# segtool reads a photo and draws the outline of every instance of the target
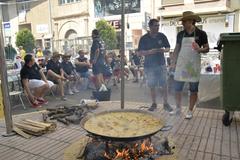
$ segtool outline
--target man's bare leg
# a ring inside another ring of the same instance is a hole
[[[198,93],[196,92],[192,92],[190,93],[189,104],[189,110],[192,111],[193,111],[193,109],[197,101],[198,97]]]
[[[34,96],[38,97],[42,97],[40,98],[44,97],[44,96],[49,90],[50,89],[48,84],[45,84],[40,87],[34,89]]]

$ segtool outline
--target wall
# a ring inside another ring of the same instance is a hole
[[[159,10],[157,11],[159,15],[166,17],[179,16],[181,15],[183,11],[190,10],[197,13],[201,14],[202,13],[210,13],[215,12],[215,13],[228,10],[227,9],[226,2],[228,0],[220,0],[215,2],[203,3],[194,4],[192,0],[191,1],[187,0],[187,1],[185,0],[185,5],[180,5],[164,7],[162,10]]]
[[[220,33],[233,32],[234,28],[234,14],[230,14],[227,16],[228,18],[228,25],[226,26],[226,15],[206,15],[201,17],[203,21],[203,22],[196,25],[201,25],[203,30],[207,33],[210,47],[211,48],[215,47],[219,38],[220,34]],[[171,49],[174,49],[176,43],[177,29],[178,26],[181,26],[181,24],[173,23],[174,21],[175,23],[175,19],[170,19],[162,21],[162,29],[161,31],[167,36],[171,46]]]
[[[30,11],[27,12],[26,17],[26,23],[31,23],[31,28],[32,32],[36,39],[41,39],[45,37],[45,36],[52,37],[50,36],[49,35],[50,31],[49,14],[48,4],[48,0],[44,0],[42,1],[34,2],[30,3]],[[24,24],[24,23],[20,23],[20,24]]]

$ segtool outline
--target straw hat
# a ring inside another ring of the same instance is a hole
[[[180,21],[191,20],[195,20],[196,22],[200,22],[201,20],[201,18],[193,12],[191,11],[185,11],[184,13],[183,11],[182,18],[180,18]]]

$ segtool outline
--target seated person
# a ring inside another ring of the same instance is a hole
[[[89,71],[88,71],[90,67],[91,69],[91,65],[89,61],[85,56],[86,52],[85,52],[82,50],[81,50],[78,52],[79,56],[80,57],[76,58],[75,62],[76,70],[80,75],[83,78],[89,78],[90,76]]]
[[[104,66],[104,70],[103,74],[104,78],[108,78],[112,76],[113,72],[111,66],[112,59],[112,55],[110,53],[106,55],[105,58],[105,62],[106,62]]]
[[[24,57],[24,59],[25,63],[23,67],[20,72],[21,80],[23,87],[28,96],[29,100],[32,105],[32,107],[38,107],[43,104],[47,104],[47,100],[43,99],[43,97],[48,90],[54,85],[53,82],[47,80],[44,74],[41,69],[35,62],[35,61],[34,57],[30,54],[29,54]]]
[[[73,65],[70,60],[71,54],[66,54],[62,56],[62,63],[61,63],[64,73],[65,78],[70,81],[67,84],[67,93],[71,95],[75,93],[72,92],[78,93],[79,91],[77,90],[78,82],[80,82],[80,78],[77,74]]]
[[[59,89],[61,98],[61,100],[65,101],[67,100],[64,94],[64,81],[66,81],[66,78],[64,76],[64,72],[61,66],[61,63],[59,61],[61,56],[62,55],[58,53],[60,52],[53,52],[53,54],[51,58],[48,62],[46,66],[47,70],[47,78],[52,81],[56,84],[58,84]]]
[[[135,53],[137,52],[132,51],[131,56],[131,65],[130,69],[134,77],[134,79],[133,83],[138,83],[139,78],[137,77],[139,77],[138,74],[139,69],[141,64],[140,59],[140,57]]]

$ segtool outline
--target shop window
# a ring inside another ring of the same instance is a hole
[[[184,4],[184,0],[162,0],[162,6],[169,6],[180,5]]]

